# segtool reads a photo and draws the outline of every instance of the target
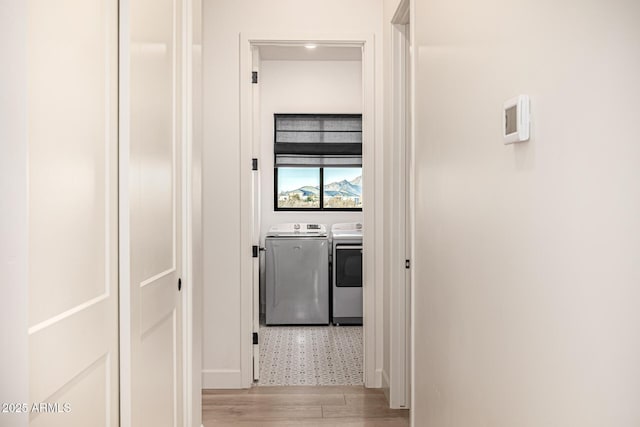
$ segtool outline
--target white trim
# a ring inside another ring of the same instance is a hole
[[[392,149],[391,170],[388,174],[392,182],[391,207],[391,217],[388,222],[391,228],[390,257],[390,323],[389,330],[390,380],[389,401],[392,408],[410,408],[411,360],[410,318],[411,314],[410,297],[411,272],[405,268],[405,259],[413,260],[408,247],[412,241],[410,230],[412,222],[410,218],[412,198],[410,194],[411,178],[411,167],[407,167],[407,163],[411,161],[410,136],[410,75],[409,71],[410,45],[408,32],[409,8],[410,4],[408,0],[402,0],[390,24],[391,38],[392,132]]]
[[[202,389],[231,389],[246,388],[243,384],[244,376],[240,369],[202,369]]]
[[[130,144],[130,73],[130,4],[129,0],[120,0],[119,7],[119,26],[118,35],[119,39],[118,102],[119,106],[118,117],[118,157],[118,186],[119,216],[118,220],[119,234],[118,238],[119,254],[119,315],[120,397],[120,427],[132,427],[132,421],[131,332],[131,303],[130,260],[129,179],[130,166],[129,162]]]
[[[382,385],[381,387],[384,393],[385,397],[388,403],[390,400],[390,382],[389,377],[386,371],[383,368],[382,373]]]
[[[251,252],[252,238],[252,217],[251,213],[252,205],[252,174],[251,161],[253,143],[251,74],[252,70],[252,51],[250,43],[240,34],[240,163],[239,167],[240,197],[240,269],[239,273],[240,281],[240,329],[241,333],[240,342],[240,382],[239,387],[249,388],[253,382],[252,360],[253,300],[253,260]],[[222,382],[218,387],[225,387]]]
[[[110,294],[107,292],[92,299],[78,305],[70,309],[48,319],[37,324],[38,325],[33,326],[28,329],[28,335],[32,335],[48,327],[84,310],[97,304],[109,298]]]
[[[363,268],[364,366],[364,382],[367,387],[380,387],[382,383],[381,361],[382,349],[382,315],[376,315],[382,305],[382,264],[376,262],[376,254],[382,251],[382,245],[375,245],[382,238],[381,221],[376,222],[376,211],[380,210],[382,199],[376,196],[376,182],[383,180],[379,169],[381,165],[382,141],[376,139],[376,120],[382,119],[375,116],[376,110],[374,34],[344,35],[295,34],[291,35],[261,35],[242,33],[240,37],[240,207],[240,240],[241,332],[241,387],[251,386],[251,369],[252,363],[251,338],[253,315],[251,252],[251,188],[252,180],[250,163],[253,144],[251,72],[252,68],[252,45],[299,45],[307,43],[362,47],[363,87],[363,179],[363,197],[368,201],[363,210],[363,222],[368,231],[363,239],[364,251]],[[376,164],[376,157],[380,157],[380,164]]]
[[[409,234],[411,238],[410,249],[410,259],[415,260],[415,239],[416,235],[415,230],[416,219],[415,214],[415,183],[416,179],[415,156],[415,116],[415,90],[416,72],[417,68],[416,63],[416,52],[410,50],[416,46],[415,39],[415,1],[410,1],[409,8],[409,22],[410,32],[409,36],[410,56],[410,68],[409,72],[410,78],[410,92],[409,108],[412,119],[410,126],[409,147],[410,166],[409,177],[410,177],[409,188],[410,209],[409,216],[410,225]],[[410,271],[410,348],[410,408],[416,408],[415,395],[415,376],[416,368],[415,345],[415,298],[414,300],[416,281],[414,267]],[[416,423],[415,418],[415,410],[410,411],[410,426],[414,427]]]
[[[145,287],[150,284],[157,281],[162,278],[176,272],[175,262],[174,261],[174,266],[165,271],[159,273],[141,282],[140,283],[139,287],[141,288]]]
[[[410,23],[411,11],[411,0],[401,0],[391,20],[391,23],[397,25],[405,25]]]
[[[192,247],[193,243],[192,228],[192,209],[193,205],[192,182],[192,146],[193,142],[192,79],[192,52],[190,47],[192,43],[192,4],[190,0],[182,0],[182,23],[181,27],[182,37],[182,72],[181,76],[182,90],[182,159],[182,254],[183,258],[181,266],[183,281],[183,289],[181,299],[182,306],[183,368],[183,426],[189,426],[193,425],[194,414],[192,412],[194,400],[192,384],[194,375],[193,356],[193,317],[195,313],[193,301],[193,260]],[[201,409],[201,401],[197,407]]]
[[[190,113],[189,118],[189,138],[188,142],[189,150],[189,195],[188,206],[190,210],[188,234],[190,238],[189,249],[189,268],[188,307],[189,313],[188,335],[189,339],[188,346],[189,357],[188,358],[189,398],[191,402],[189,413],[189,423],[184,427],[190,427],[202,423],[202,357],[203,335],[203,308],[202,297],[203,293],[202,216],[202,125],[201,117],[203,105],[201,93],[195,91],[196,84],[201,90],[202,68],[201,56],[202,52],[200,36],[202,27],[202,0],[189,0],[189,8],[188,43],[187,41],[189,71],[187,76],[190,99],[188,105]]]
[[[383,233],[380,229],[377,214],[382,214],[382,198],[378,196],[376,188],[382,189],[382,181],[383,175],[380,169],[382,162],[382,141],[376,141],[376,120],[382,120],[375,115],[376,110],[375,101],[376,95],[374,78],[375,74],[374,37],[372,35],[362,39],[363,49],[362,58],[363,110],[363,147],[362,151],[363,161],[363,200],[366,200],[363,210],[363,225],[366,231],[363,236],[363,337],[364,355],[363,366],[365,387],[378,388],[382,386],[382,342],[383,338],[382,309],[382,293],[383,263],[375,261],[382,258],[383,248],[381,241]]]
[[[177,40],[178,39],[177,16],[177,4],[178,0],[172,0],[172,44],[173,48],[171,52],[172,68],[172,103],[171,107],[172,111],[172,165],[173,169],[172,180],[172,236],[173,240],[172,245],[173,266],[179,278],[183,272],[183,260],[181,259],[178,267],[177,253],[176,248],[178,244],[177,233],[177,218],[178,209],[176,201],[177,185],[178,180],[176,171],[178,170],[177,153],[177,144],[180,143],[180,150],[182,155],[183,141],[177,139],[179,135],[178,130],[181,130],[179,118],[178,90],[178,72],[179,68],[177,51],[179,47]],[[181,187],[180,199],[180,203],[183,203],[183,196]],[[181,239],[184,230],[181,230]]]
[[[260,246],[260,221],[261,215],[260,174],[259,170],[252,171],[252,200],[253,204],[252,209],[252,245]],[[252,158],[260,159],[260,84],[252,84],[252,121],[253,125],[252,142]],[[259,333],[260,297],[260,257],[253,258],[253,269],[252,274],[253,290],[253,322],[252,333]],[[260,362],[260,348],[259,344],[252,345],[253,355],[252,380],[258,382],[260,374],[259,370]],[[259,73],[260,69],[260,53],[257,47],[253,45],[252,52],[252,70]]]

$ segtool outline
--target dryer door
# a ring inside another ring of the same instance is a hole
[[[348,244],[336,244],[334,252],[334,267],[333,276],[334,280],[333,289],[333,324],[362,324],[363,308],[363,299],[362,288],[363,284],[362,259],[362,244]]]
[[[362,245],[336,245],[335,262],[335,269],[336,287],[362,287]]]

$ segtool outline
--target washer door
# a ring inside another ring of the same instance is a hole
[[[266,242],[266,319],[267,325],[284,324],[329,324],[328,239],[290,238],[269,238]]]

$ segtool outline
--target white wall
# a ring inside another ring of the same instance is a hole
[[[264,236],[272,226],[279,223],[302,222],[313,222],[326,224],[328,231],[333,223],[362,221],[362,212],[297,212],[275,211],[273,195],[274,181],[274,140],[274,113],[349,113],[358,114],[362,113],[362,61],[282,61],[262,60],[260,68],[260,105],[261,127],[260,164],[261,200],[261,241],[264,246]],[[264,309],[265,295],[261,290],[262,305]],[[265,280],[261,280],[262,287]],[[264,276],[264,267],[261,271]]]
[[[631,0],[597,1],[491,1],[433,0],[416,2],[417,73],[416,162],[417,166],[415,294],[416,314],[416,426],[640,426],[640,221],[640,148],[637,125],[640,114],[640,3]],[[520,93],[530,94],[534,134],[530,142],[506,146],[501,141],[501,102]]]
[[[260,177],[261,181],[261,239],[272,225],[290,222],[317,222],[329,225],[339,222],[353,222],[362,220],[362,212],[298,212],[274,211],[273,189],[274,182],[273,155],[274,113],[349,113],[358,114],[362,113],[362,63],[358,61],[279,61],[263,60],[260,69],[261,137]]]
[[[27,28],[27,3],[1,0],[0,5],[0,50],[3,54],[3,65],[0,69],[0,155],[0,240],[0,291],[2,296],[0,300],[0,402],[28,402],[28,345],[27,260],[28,254],[27,197],[28,193],[27,172],[27,87],[26,83],[27,69],[26,40]],[[27,426],[28,415],[0,413],[0,426]]]
[[[204,312],[205,326],[203,380],[203,387],[242,387],[240,348],[241,339],[251,339],[240,335],[240,259],[249,249],[240,247],[239,176],[240,171],[239,150],[239,33],[279,35],[329,34],[358,36],[374,34],[377,38],[381,33],[381,0],[330,0],[319,2],[309,0],[256,2],[248,0],[204,0],[204,165],[204,219],[204,245],[205,269]],[[382,114],[381,79],[381,46],[376,44],[375,50],[376,84],[376,114]],[[381,138],[382,122],[376,120],[376,138]],[[381,344],[376,355],[376,363],[381,371]]]

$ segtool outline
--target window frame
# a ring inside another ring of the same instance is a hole
[[[274,113],[273,139],[274,145],[274,172],[273,207],[274,211],[283,211],[304,212],[308,211],[315,212],[319,211],[338,212],[346,212],[351,211],[358,212],[362,212],[362,207],[348,208],[328,208],[324,206],[324,172],[325,166],[320,165],[316,166],[281,166],[284,167],[307,167],[319,170],[319,207],[315,208],[305,208],[301,207],[297,208],[281,207],[278,206],[278,179],[279,173],[277,163],[277,150],[276,145],[278,129],[277,123],[279,118],[317,118],[321,117],[328,118],[357,118],[362,119],[362,114],[357,113],[343,114],[309,113]],[[324,143],[332,146],[335,151],[336,146],[360,145],[360,152],[359,157],[362,158],[361,150],[362,142],[356,144],[352,143]],[[358,132],[362,135],[362,128],[358,131],[345,131],[348,132]],[[326,166],[329,168],[340,168],[341,166]],[[343,166],[347,168],[355,166]],[[363,166],[359,165],[361,171]]]
[[[278,206],[278,167],[274,167],[274,186],[273,193],[274,211],[304,212],[317,212],[321,211],[334,212],[361,212],[363,207],[357,208],[328,208],[324,207],[324,166],[312,167],[319,170],[319,198],[320,206],[317,208],[282,208]],[[329,168],[337,168],[336,166],[332,166]]]

